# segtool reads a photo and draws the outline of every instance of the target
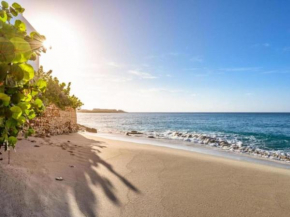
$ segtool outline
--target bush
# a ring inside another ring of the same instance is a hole
[[[26,31],[26,25],[20,20],[16,20],[12,23],[12,18],[26,11],[18,3],[13,3],[11,7],[7,2],[2,1],[0,9],[0,147],[4,146],[6,151],[10,147],[14,147],[17,141],[17,137],[20,131],[23,131],[26,136],[30,135],[34,132],[32,128],[26,128],[30,121],[39,115],[44,111],[44,105],[41,97],[45,91],[47,85],[45,79],[34,79],[34,69],[28,62],[29,60],[34,61],[41,52],[47,52],[42,43],[45,39],[45,37],[36,32],[33,32],[28,35]]]
[[[47,85],[46,91],[43,93],[41,98],[46,106],[52,103],[56,105],[58,107],[62,109],[66,108],[67,107],[78,108],[82,106],[84,104],[75,96],[70,94],[71,87],[71,83],[69,82],[67,86],[65,83],[60,83],[59,79],[55,77],[51,77],[52,71],[46,72],[43,71],[43,67],[41,66],[36,74],[36,79],[40,79],[46,81]]]

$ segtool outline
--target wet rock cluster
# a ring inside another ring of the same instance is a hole
[[[131,131],[126,133],[127,136],[134,135],[142,135],[143,133],[136,131]]]
[[[78,124],[78,130],[80,131],[93,133],[97,133],[97,129],[88,127],[83,125]]]
[[[212,147],[220,148],[224,150],[233,151],[233,152],[249,154],[254,156],[272,159],[275,160],[285,161],[290,163],[290,153],[288,153],[280,151],[273,151],[265,150],[252,146],[245,145],[241,142],[237,141],[231,142],[233,141],[227,141],[223,140],[220,138],[216,138],[201,134],[193,134],[177,132],[170,132],[166,135],[173,139],[181,139],[181,140],[195,143]]]

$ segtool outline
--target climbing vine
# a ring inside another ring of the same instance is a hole
[[[45,48],[42,44],[46,37],[36,32],[27,33],[25,23],[18,19],[25,10],[22,6],[17,3],[14,3],[10,6],[7,2],[2,1],[0,9],[0,148],[4,146],[5,150],[9,149],[10,146],[14,148],[17,141],[17,136],[21,131],[26,137],[35,132],[31,127],[27,127],[30,121],[39,115],[44,111],[44,105],[41,99],[42,94],[44,94],[47,85],[45,79],[35,79],[35,73],[34,68],[28,63],[31,61],[35,61],[42,52],[46,52]]]

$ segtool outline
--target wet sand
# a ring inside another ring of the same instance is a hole
[[[289,216],[290,210],[290,170],[221,158],[207,155],[162,147],[157,147],[95,137],[85,134],[73,134],[44,138],[31,138],[19,142],[16,152],[11,152],[11,164],[7,166],[7,152],[2,154],[0,164],[0,195],[1,203],[0,216],[123,216],[170,216],[174,217],[197,216]],[[56,181],[55,177],[62,177],[64,181]]]

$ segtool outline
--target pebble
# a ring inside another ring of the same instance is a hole
[[[63,178],[61,177],[56,177],[55,179],[58,181],[63,181]]]

